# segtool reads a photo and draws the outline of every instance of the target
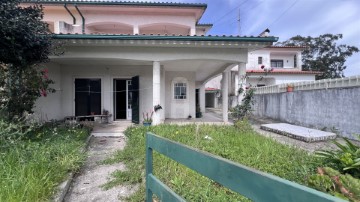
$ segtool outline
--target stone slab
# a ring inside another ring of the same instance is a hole
[[[313,142],[324,141],[337,138],[335,133],[327,132],[319,130],[293,125],[285,123],[274,123],[272,124],[262,124],[260,127],[261,129],[272,132],[292,138],[307,142]]]

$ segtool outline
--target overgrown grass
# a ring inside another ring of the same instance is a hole
[[[58,185],[66,177],[69,172],[78,170],[86,157],[81,151],[89,134],[89,130],[87,128],[59,126],[55,124],[40,127],[28,132],[24,135],[16,139],[12,138],[1,138],[0,149],[0,201],[46,201],[50,199],[55,192]]]
[[[231,126],[218,126],[202,125],[198,127],[194,125],[179,126],[173,125],[163,125],[152,127],[134,127],[130,128],[125,132],[128,139],[127,145],[123,151],[119,151],[111,158],[106,160],[104,163],[113,163],[123,161],[127,165],[128,170],[124,172],[118,171],[113,174],[114,179],[105,185],[106,189],[117,185],[123,183],[133,184],[140,183],[141,187],[139,191],[130,197],[128,201],[144,201],[144,196],[145,142],[144,135],[148,130],[156,134],[187,145],[215,154],[250,167],[302,184],[307,185],[307,177],[311,174],[315,173],[316,168],[322,164],[318,159],[302,150],[281,144],[271,139],[261,136],[252,130],[247,122],[240,122],[237,127]],[[242,201],[247,199],[237,194],[175,162],[155,152],[154,157],[154,174],[169,186],[177,193],[189,201]],[[209,136],[212,140],[204,137]]]

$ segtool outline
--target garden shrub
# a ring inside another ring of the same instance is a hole
[[[246,90],[244,97],[242,100],[242,103],[237,105],[229,111],[233,112],[232,113],[232,115],[235,119],[240,120],[246,117],[252,110],[252,105],[254,104],[254,100],[253,99],[255,90],[253,88],[249,88],[251,89]]]
[[[342,144],[337,141],[333,141],[333,142],[338,148],[338,150],[334,151],[329,151],[325,150],[317,151],[316,154],[319,157],[323,158],[329,162],[332,163],[333,167],[343,173],[347,173],[350,174],[355,177],[359,178],[360,176],[360,148],[359,146],[352,143],[349,139],[345,138],[344,137],[345,144]]]
[[[342,174],[334,169],[327,167],[323,168],[318,168],[318,173],[309,177],[308,181],[310,186],[318,190],[329,193],[342,198],[347,199],[351,201],[360,201],[360,180],[355,178],[348,174]]]

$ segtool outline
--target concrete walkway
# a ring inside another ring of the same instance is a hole
[[[100,202],[119,201],[119,198],[127,197],[135,191],[136,191],[136,187],[124,186],[118,186],[105,191],[101,186],[108,182],[111,177],[111,173],[117,170],[122,170],[126,169],[124,164],[120,163],[109,165],[101,165],[101,162],[113,154],[116,150],[120,150],[124,148],[126,143],[126,139],[123,133],[127,127],[132,124],[129,122],[117,122],[107,125],[96,125],[92,133],[93,136],[90,142],[88,150],[88,157],[84,165],[79,174],[76,175],[66,196],[64,201],[69,202],[91,202],[95,201]]]

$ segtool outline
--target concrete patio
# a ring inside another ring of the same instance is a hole
[[[229,122],[225,123],[222,118],[221,115],[219,115],[210,111],[207,111],[201,115],[204,115],[200,118],[182,119],[167,119],[165,120],[165,124],[176,124],[180,125],[191,124],[207,124],[226,125],[230,125],[233,123]]]
[[[126,121],[117,121],[107,124],[95,124],[93,129],[92,134],[95,137],[119,137],[124,136],[123,132],[130,126],[135,125],[130,121],[124,120]]]

